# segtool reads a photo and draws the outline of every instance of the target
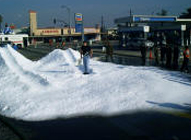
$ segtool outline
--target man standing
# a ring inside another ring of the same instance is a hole
[[[182,64],[181,71],[187,70],[186,71],[188,74],[189,72],[188,65],[189,61],[190,53],[188,46],[185,46],[185,49],[183,53],[184,57],[183,66]]]
[[[105,41],[104,40],[104,45],[106,48],[106,62],[108,62],[108,61],[109,56],[112,63],[113,61],[113,48],[110,43],[107,37]]]
[[[147,49],[144,43],[143,42],[140,48],[141,50],[142,62],[143,67],[146,63],[146,55]]]
[[[160,49],[161,55],[161,63],[163,67],[166,59],[166,43],[164,42],[162,42],[161,51]]]
[[[154,45],[154,50],[155,60],[155,64],[158,65],[159,65],[159,49],[157,44],[155,47]]]
[[[178,44],[175,44],[173,54],[173,66],[174,70],[177,70],[178,69],[178,65],[179,53],[180,52],[179,49]]]
[[[167,45],[166,46],[166,67],[170,69],[171,68],[172,54],[172,50],[171,46]]]
[[[85,42],[84,40],[83,45],[80,50],[81,58],[83,57],[84,72],[84,74],[89,74],[90,73],[89,68],[89,61],[91,56],[92,58],[93,52],[90,46],[88,46],[86,40]]]

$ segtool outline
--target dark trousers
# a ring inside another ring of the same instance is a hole
[[[145,65],[146,63],[146,55],[142,55],[142,65]]]
[[[178,67],[178,58],[174,58],[173,61],[173,67],[175,70],[178,69],[179,65]]]
[[[106,55],[106,61],[107,63],[110,57],[110,61],[113,62],[114,62],[113,59],[113,55]]]
[[[187,70],[185,71],[189,72],[188,66],[189,58],[184,58],[183,65],[182,63],[181,71]]]
[[[171,57],[167,57],[166,63],[166,67],[169,68],[171,68]]]

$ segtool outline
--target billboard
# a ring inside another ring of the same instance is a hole
[[[83,25],[81,24],[75,24],[75,32],[78,33],[82,33],[83,27]]]
[[[79,13],[75,13],[75,32],[78,33],[82,33],[83,27],[83,15]]]
[[[78,22],[82,22],[83,20],[83,15],[79,13],[75,13],[75,21]]]
[[[136,22],[175,22],[176,21],[176,17],[140,17],[136,16],[138,17],[134,17],[133,21]]]

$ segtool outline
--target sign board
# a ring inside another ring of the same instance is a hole
[[[79,13],[75,13],[75,32],[78,33],[82,33],[83,27],[83,15]]]
[[[97,33],[98,31],[97,32],[96,28],[85,28],[84,31],[86,33]]]
[[[119,28],[119,32],[150,32],[150,26],[140,26],[136,27],[123,27]]]
[[[36,33],[36,35],[46,35],[44,36],[48,35],[46,36],[53,35],[57,35],[61,34],[61,29],[38,29]]]
[[[83,15],[79,13],[75,13],[75,21],[78,22],[82,22],[83,20]]]
[[[42,33],[45,34],[46,34],[59,33],[59,31],[57,30],[42,30]]]
[[[146,33],[150,32],[150,27],[148,26],[144,26],[143,31],[144,29],[145,34]]]
[[[134,17],[133,20],[135,22],[175,22],[176,20],[176,18],[174,17]]]
[[[78,33],[82,33],[82,28],[83,28],[82,24],[75,24],[75,32]]]
[[[181,31],[186,31],[186,25],[181,25]]]

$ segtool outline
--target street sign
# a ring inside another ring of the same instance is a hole
[[[133,19],[134,22],[175,22],[176,21],[176,17],[146,17],[148,16],[143,17],[135,16]]]
[[[83,28],[82,24],[75,24],[75,32],[78,33],[82,33],[82,28]]]
[[[181,31],[186,31],[186,25],[181,25]]]
[[[82,33],[83,31],[83,15],[79,13],[75,13],[75,32],[78,33]]]
[[[146,33],[150,32],[150,26],[144,26],[144,32]]]

